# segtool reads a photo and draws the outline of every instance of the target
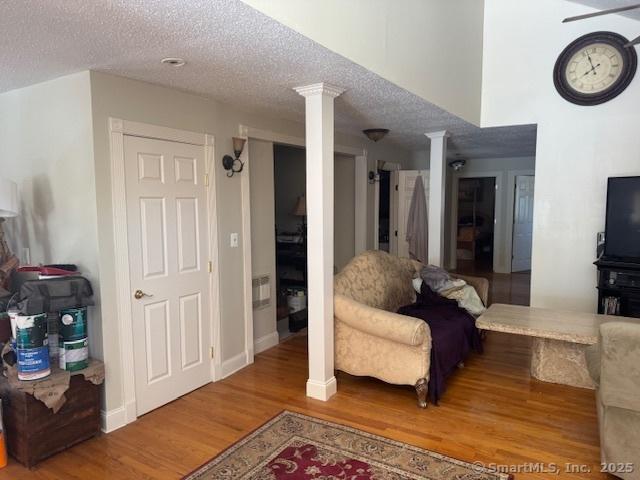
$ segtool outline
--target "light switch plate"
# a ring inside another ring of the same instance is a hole
[[[239,237],[238,233],[231,233],[230,236],[230,247],[235,248],[237,248],[239,244]]]

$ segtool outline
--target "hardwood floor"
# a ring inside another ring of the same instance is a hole
[[[491,332],[486,341],[484,354],[472,356],[451,379],[440,405],[423,410],[417,408],[413,388],[389,385],[375,380],[338,373],[339,392],[327,403],[306,398],[304,391],[307,376],[306,337],[297,336],[256,357],[255,363],[227,379],[206,386],[144,416],[129,426],[86,442],[45,461],[30,471],[11,461],[9,466],[0,472],[0,479],[176,479],[200,465],[284,409],[295,411],[348,425],[445,454],[462,460],[509,465],[523,465],[528,462],[586,465],[595,473],[581,474],[518,473],[515,479],[573,478],[608,478],[599,473],[598,433],[593,391],[544,383],[529,378],[529,347],[528,339]]]

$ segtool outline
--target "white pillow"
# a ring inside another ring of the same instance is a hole
[[[421,277],[417,277],[412,280],[413,287],[417,294],[420,294],[423,282],[422,278]]]

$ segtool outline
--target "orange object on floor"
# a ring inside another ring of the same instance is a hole
[[[4,428],[2,418],[2,405],[0,401],[0,468],[6,467],[7,463],[7,450],[6,446]]]

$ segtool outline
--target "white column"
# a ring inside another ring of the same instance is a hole
[[[306,113],[306,192],[307,228],[308,335],[309,378],[306,385],[307,396],[325,401],[336,393],[337,385],[334,373],[334,316],[333,303],[334,229],[334,99],[341,94],[344,90],[322,83],[295,88],[298,93],[305,97]]]
[[[444,235],[446,180],[446,171],[447,139],[450,135],[445,131],[438,131],[424,134],[431,140],[430,154],[428,222],[428,263],[437,266],[443,266],[444,262]]]

